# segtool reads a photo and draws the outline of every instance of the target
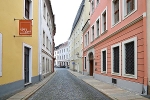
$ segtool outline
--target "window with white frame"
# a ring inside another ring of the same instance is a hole
[[[121,63],[121,43],[117,43],[119,44],[116,44],[112,46],[111,47],[111,73],[117,75],[121,75],[120,69]]]
[[[24,17],[27,19],[32,19],[32,15],[33,11],[32,12],[33,4],[32,0],[24,0]]]
[[[92,33],[92,41],[94,41],[94,24],[91,29]]]
[[[137,37],[133,37],[135,38],[132,38],[128,40],[122,42],[122,59],[123,71],[122,69],[123,76],[133,78],[137,78]]]
[[[96,28],[97,38],[100,34],[99,33],[100,30],[98,29],[100,28],[99,23],[99,17],[96,22]]]
[[[101,14],[101,30],[102,32],[100,33],[104,33],[107,29],[107,6]]]
[[[42,57],[42,72],[44,75],[45,71],[45,59],[46,58]]]
[[[48,73],[50,71],[50,67],[49,60],[48,58]]]
[[[107,73],[107,48],[105,48],[101,50],[101,73]]]
[[[48,65],[47,61],[48,59],[46,57],[46,74],[47,72],[47,68],[48,66],[47,63]]]
[[[98,5],[100,1],[101,0],[96,0],[96,5]]]
[[[47,26],[49,26],[49,14],[47,12]]]
[[[92,0],[91,3],[91,10],[92,14],[95,8],[95,5],[94,0]]]
[[[46,37],[46,47],[48,50],[48,43],[49,45],[48,41],[48,37]]]
[[[50,43],[50,49],[49,49],[51,53],[52,48],[51,43],[51,42]]]
[[[89,45],[89,32],[88,30],[87,37],[87,42]]]
[[[114,25],[120,21],[120,0],[112,0],[112,25]]]
[[[2,76],[2,34],[0,32],[0,76]]]
[[[43,46],[45,46],[45,31],[43,31]]]
[[[87,46],[87,35],[85,35],[85,46]]]
[[[137,10],[137,0],[123,0],[123,19],[127,17],[133,13]]]
[[[43,16],[45,20],[46,18],[46,4],[44,2],[43,9]]]

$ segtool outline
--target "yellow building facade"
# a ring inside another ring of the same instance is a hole
[[[70,42],[70,69],[74,70],[78,72],[83,73],[83,60],[82,62],[83,58],[82,60],[83,56],[83,29],[85,24],[89,18],[90,5],[89,1],[85,0],[82,0],[82,1],[78,10],[76,17],[74,21],[74,25],[73,23],[71,34],[69,38]]]
[[[9,91],[14,91],[23,87],[29,84],[34,83],[39,81],[39,77],[38,72],[39,74],[38,61],[38,0],[15,0],[11,1],[7,0],[1,0],[0,3],[0,97],[6,94],[11,92]],[[20,36],[19,33],[19,20],[22,20],[20,19],[27,20],[33,19],[32,22],[32,36]]]

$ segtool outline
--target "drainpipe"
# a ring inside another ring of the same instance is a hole
[[[147,51],[147,19],[146,19],[147,5],[146,0],[141,1],[143,2],[143,33],[144,41],[143,39],[144,43],[144,77],[143,84],[144,84],[142,93],[147,95],[147,91],[146,87],[148,86],[148,69],[147,58],[148,60]]]

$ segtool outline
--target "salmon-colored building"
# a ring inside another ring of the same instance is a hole
[[[88,74],[101,81],[103,81],[128,90],[133,91],[137,93],[146,95],[147,93],[148,80],[147,69],[147,46],[146,48],[147,43],[146,20],[146,0],[90,0],[91,5],[90,6],[90,21],[87,21],[87,25],[85,25],[87,28],[85,33],[84,34],[84,56],[83,60],[84,62],[83,66],[84,70],[84,74]]]

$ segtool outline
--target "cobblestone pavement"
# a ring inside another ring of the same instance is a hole
[[[110,99],[101,93],[97,90],[92,87],[81,80],[72,75],[72,74],[65,69],[60,68],[49,82],[48,82],[38,91],[27,100],[110,100]]]

